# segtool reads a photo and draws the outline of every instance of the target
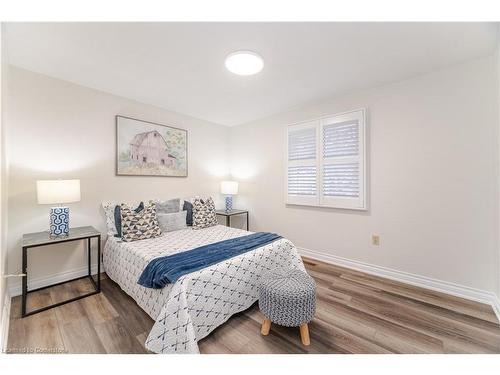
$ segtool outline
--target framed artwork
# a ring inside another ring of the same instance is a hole
[[[187,130],[117,115],[116,120],[116,174],[127,176],[153,176],[176,177],[187,177]]]

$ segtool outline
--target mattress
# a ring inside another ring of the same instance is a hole
[[[176,282],[161,289],[153,289],[140,286],[137,282],[143,270],[152,259],[193,249],[204,245],[247,235],[251,232],[219,225],[199,230],[187,229],[166,233],[157,238],[125,243],[118,238],[108,237],[103,254],[103,262],[106,273],[114,281],[129,295],[133,298],[142,309],[156,321],[145,343],[145,347],[155,353],[199,353],[197,342],[203,338],[234,314],[250,307],[258,298],[258,282],[262,274],[271,269],[280,269],[296,268],[304,270],[304,265],[294,245],[288,240],[283,238],[266,245],[200,270],[183,276]]]

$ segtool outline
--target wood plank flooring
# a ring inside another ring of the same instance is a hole
[[[249,309],[234,316],[226,323],[199,342],[200,352],[205,353],[495,353],[500,353],[500,326],[491,307],[459,298],[423,289],[340,267],[305,259],[306,267],[317,283],[317,311],[314,319],[309,325],[311,345],[306,347],[300,343],[299,328],[289,328],[272,325],[269,336],[262,336],[260,330],[263,317],[256,303]],[[148,353],[143,344],[154,322],[120,287],[102,274],[102,293],[25,318],[20,318],[20,297],[13,298],[10,322],[8,346],[10,352],[65,353]],[[82,279],[69,284],[54,287],[30,294],[28,308],[32,309],[87,292],[92,288],[90,281]]]

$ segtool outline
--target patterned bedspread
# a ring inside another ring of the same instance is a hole
[[[155,323],[145,343],[146,348],[156,353],[199,353],[197,341],[203,338],[234,314],[250,307],[258,298],[258,281],[262,273],[270,269],[297,268],[304,270],[303,264],[294,245],[288,239],[282,239],[243,254],[181,277],[176,283],[168,285],[162,289],[151,289],[140,286],[137,282],[143,270],[152,259],[161,256],[170,255],[192,249],[200,246],[246,235],[250,232],[218,225],[214,227],[198,230],[187,229],[166,233],[157,238],[131,242],[121,242],[118,238],[109,237],[104,250],[103,259],[106,273],[154,319]]]

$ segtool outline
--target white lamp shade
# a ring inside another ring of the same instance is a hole
[[[77,202],[81,200],[80,187],[80,180],[77,179],[73,180],[37,180],[37,196],[38,204],[59,204]]]
[[[221,184],[221,194],[228,195],[234,195],[238,194],[238,182],[234,181],[222,181]]]

